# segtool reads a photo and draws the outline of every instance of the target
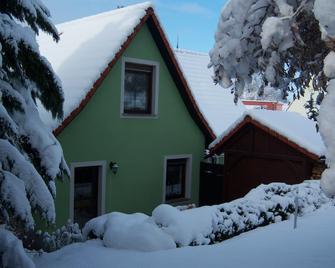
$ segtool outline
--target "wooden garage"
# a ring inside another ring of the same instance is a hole
[[[221,187],[220,202],[226,202],[243,196],[251,190],[261,184],[267,184],[273,182],[282,182],[290,184],[300,183],[304,180],[313,178],[318,179],[324,167],[322,159],[325,150],[324,145],[320,136],[316,131],[315,124],[311,121],[295,113],[261,110],[246,111],[241,117],[210,145],[210,156],[219,155],[224,155],[223,173]]]

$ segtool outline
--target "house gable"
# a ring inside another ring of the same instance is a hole
[[[315,123],[299,115],[300,114],[279,111],[257,110],[248,110],[213,142],[209,146],[211,155],[216,154],[220,151],[226,142],[238,132],[239,132],[242,127],[247,124],[251,124],[261,129],[281,141],[292,147],[303,154],[312,159],[317,160],[324,155],[325,149],[321,136],[316,132]]]
[[[296,144],[291,144],[287,139],[279,138],[277,133],[271,132],[267,129],[251,122],[243,124],[239,129],[234,135],[227,139],[221,148],[222,151],[247,152],[253,153],[256,152],[260,154],[267,155],[276,155],[285,157],[286,156],[291,157],[304,158],[311,155],[306,152],[303,152],[297,148]],[[311,156],[310,159],[313,160],[318,160],[318,157]]]
[[[70,113],[54,131],[56,136],[63,131],[63,129],[69,125],[72,121],[83,109],[91,99],[98,89],[113,67],[120,58],[142,28],[145,24],[147,26],[163,58],[166,65],[167,66],[187,108],[192,118],[203,132],[206,138],[206,143],[208,144],[215,138],[215,134],[201,112],[189,88],[168,41],[152,8],[148,8],[145,15],[136,26],[125,42],[121,46],[120,50],[115,55],[112,61],[107,65],[105,70],[101,74],[99,78],[95,82],[92,87],[81,101],[79,105]]]
[[[319,156],[314,153],[309,152],[309,151],[295,143],[291,141],[286,137],[278,133],[266,126],[254,120],[249,117],[247,117],[239,124],[227,135],[217,144],[211,149],[211,154],[219,154],[223,152],[225,148],[230,147],[242,134],[246,138],[251,139],[255,139],[255,134],[250,130],[255,128],[260,130],[257,132],[272,136],[273,145],[279,142],[284,145],[287,150],[293,150],[297,151],[314,160],[318,160]],[[251,144],[249,140],[245,140],[240,143],[233,145],[238,147],[240,146],[246,149],[245,146],[252,146],[260,139],[258,135],[257,140],[253,140]],[[244,135],[249,127],[250,131],[248,134],[252,136]],[[270,149],[273,150],[274,148]]]

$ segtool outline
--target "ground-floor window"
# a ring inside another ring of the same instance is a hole
[[[190,168],[191,164],[191,157],[185,157],[171,158],[166,158],[165,169],[165,201],[171,201],[180,199],[184,199],[189,197],[189,187],[191,172]]]

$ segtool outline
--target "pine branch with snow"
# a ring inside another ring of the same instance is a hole
[[[49,19],[50,15],[48,9],[38,0],[2,0],[0,7],[0,223],[5,224],[6,228],[15,232],[34,228],[34,213],[38,214],[48,223],[55,223],[55,210],[54,199],[56,195],[55,180],[61,177],[64,172],[68,172],[60,144],[40,119],[36,104],[37,99],[56,118],[62,118],[63,114],[62,106],[64,100],[60,81],[53,71],[49,63],[39,52],[36,36],[40,30],[49,33],[54,40],[58,42],[59,38],[56,28]],[[0,255],[4,261],[4,251],[0,251]]]
[[[297,97],[304,94],[304,89],[312,83],[314,89],[323,92],[326,88],[327,80],[322,70],[324,58],[330,50],[321,39],[321,33],[318,22],[313,13],[313,0],[300,0],[296,1],[278,0],[231,0],[223,9],[215,37],[215,44],[210,53],[211,57],[211,63],[214,67],[215,73],[215,81],[226,87],[235,84],[235,93],[237,97],[241,96],[251,81],[252,75],[258,75],[265,85],[269,85],[276,89],[278,99],[285,99],[290,91]]]

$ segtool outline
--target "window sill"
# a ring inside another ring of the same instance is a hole
[[[158,115],[154,114],[121,114],[121,118],[128,119],[158,119]]]
[[[165,202],[166,204],[177,205],[185,205],[191,203],[191,199],[189,198],[179,198],[177,199],[166,200]]]

